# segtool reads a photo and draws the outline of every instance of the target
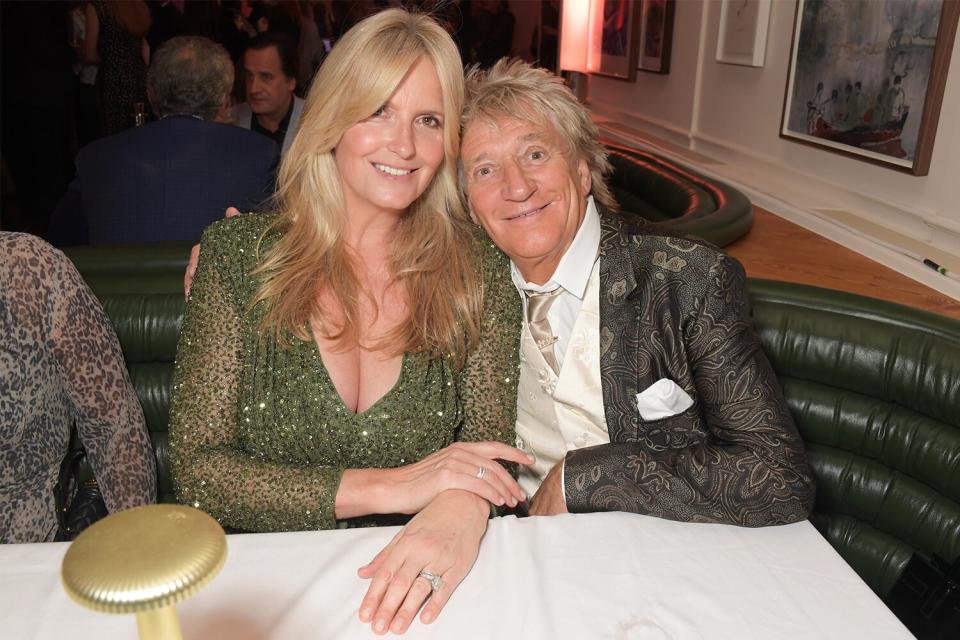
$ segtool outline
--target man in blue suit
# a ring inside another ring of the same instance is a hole
[[[273,194],[279,153],[272,140],[247,130],[221,123],[227,112],[234,71],[228,54],[220,45],[201,37],[179,37],[170,40],[157,51],[148,73],[148,96],[159,121],[90,143],[78,153],[76,178],[54,212],[48,237],[56,245],[153,242],[158,241],[198,241],[204,228],[221,217],[227,205],[255,211]]]

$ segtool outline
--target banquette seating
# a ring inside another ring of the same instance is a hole
[[[184,314],[183,277],[191,246],[178,243],[158,244],[102,247],[74,247],[65,251],[102,303],[117,333],[131,378],[142,406],[156,456],[158,476],[158,501],[175,502],[167,456],[167,428],[174,362],[178,337]]]
[[[753,318],[762,343],[783,388],[789,407],[804,439],[818,485],[812,522],[854,569],[881,597],[888,594],[914,551],[928,558],[932,553],[952,564],[960,555],[960,321],[879,300],[830,290],[767,280],[750,281]]]
[[[887,594],[911,553],[936,554],[952,563],[960,554],[960,322],[870,298],[794,284],[751,280],[753,316],[763,344],[784,389],[791,410],[805,440],[819,486],[812,522],[878,594]],[[84,247],[66,251],[103,303],[117,331],[133,381],[142,404],[157,456],[159,500],[173,501],[167,453],[167,419],[176,340],[184,311],[181,282],[189,247],[182,245],[152,245],[135,247]]]
[[[605,141],[610,160],[614,170],[608,181],[611,190],[624,211],[634,214],[653,224],[657,228],[676,234],[696,236],[720,247],[727,245],[748,232],[753,222],[753,208],[748,198],[736,189],[655,154]]]

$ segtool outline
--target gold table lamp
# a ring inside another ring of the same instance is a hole
[[[226,556],[226,537],[220,525],[207,514],[187,506],[164,504],[139,507],[115,513],[89,527],[70,546],[63,560],[61,574],[65,590],[75,602],[99,612],[125,614],[136,613],[140,640],[181,640],[182,636],[174,605],[192,595],[212,580],[224,564]]]

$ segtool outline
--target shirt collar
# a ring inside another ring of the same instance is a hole
[[[289,126],[296,100],[296,96],[291,95],[291,101],[287,111],[284,117],[278,124],[277,130],[273,132],[269,131],[259,123],[256,114],[251,114],[251,129],[268,136],[276,138],[282,143]]]
[[[526,281],[515,264],[511,260],[511,274],[514,284],[521,292],[528,291],[536,293],[541,292],[548,292],[560,287],[582,300],[587,288],[592,270],[597,258],[601,234],[600,218],[592,195],[588,197],[584,218],[571,244],[562,257],[552,277],[541,286]]]
[[[186,113],[178,114],[168,114],[160,117],[159,120],[164,120],[170,118],[191,118],[197,120],[204,121],[204,119],[198,115]]]

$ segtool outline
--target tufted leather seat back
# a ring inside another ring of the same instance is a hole
[[[912,553],[935,554],[952,562],[960,555],[960,322],[887,302],[827,290],[771,281],[753,280],[751,286],[755,324],[804,440],[819,485],[812,522],[870,586],[881,596],[887,595]]]
[[[804,439],[819,484],[813,523],[873,589],[886,595],[912,552],[935,553],[952,562],[960,553],[960,322],[873,299],[818,288],[754,279],[750,283],[755,324]],[[154,245],[138,247],[92,247],[66,251],[103,303],[117,331],[157,455],[159,500],[174,501],[167,457],[167,420],[177,335],[183,319],[182,277],[189,251],[187,245]]]
[[[190,245],[176,243],[137,246],[75,247],[65,251],[103,304],[118,336],[133,384],[141,404],[156,456],[158,475],[158,501],[175,502],[167,454],[169,405],[177,341],[185,310],[182,288],[183,276],[190,250]]]
[[[695,236],[721,247],[729,244],[749,231],[753,222],[753,210],[749,199],[736,189],[655,154],[617,144],[611,141],[603,141],[614,169],[608,180],[608,185],[623,211],[640,217],[659,228],[674,234]]]

